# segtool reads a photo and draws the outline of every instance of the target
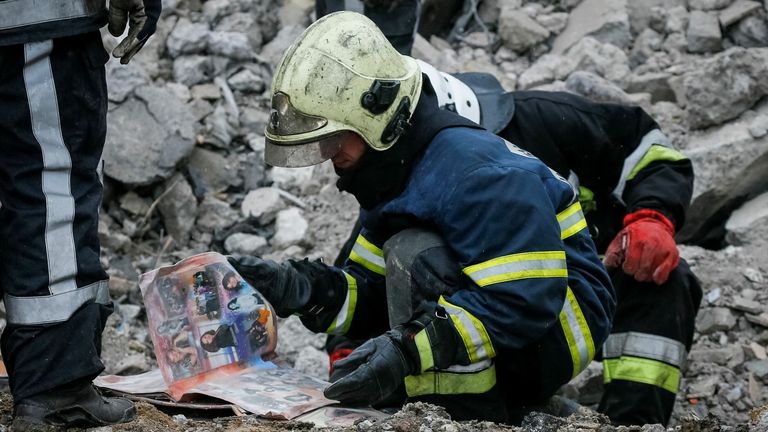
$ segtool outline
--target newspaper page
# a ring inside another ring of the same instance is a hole
[[[247,411],[268,418],[289,420],[314,409],[335,403],[335,401],[323,397],[323,390],[329,383],[314,378],[290,368],[275,368],[268,369],[257,367],[252,367],[233,375],[219,375],[216,379],[203,382],[188,389],[190,393],[201,394],[221,399],[237,405]]]
[[[223,255],[211,252],[187,258],[174,265],[160,268],[140,276],[139,285],[145,302],[150,332],[160,370],[172,397],[178,400],[192,387],[221,374],[230,375],[245,367],[275,368],[271,361],[278,338],[272,306],[232,268]]]
[[[176,405],[193,408],[196,395],[204,395],[231,403],[245,411],[268,418],[290,420],[309,411],[335,403],[323,396],[322,391],[329,383],[310,377],[289,367],[252,367],[237,371],[231,375],[220,373],[189,388],[180,400],[189,402],[177,402]],[[163,402],[157,395],[168,394],[168,387],[165,383],[159,369],[141,374],[130,376],[120,376],[110,375],[97,377],[95,385],[121,393],[140,396],[146,396],[146,400],[154,403]],[[326,423],[328,416],[320,416]],[[210,403],[200,408],[211,408]]]

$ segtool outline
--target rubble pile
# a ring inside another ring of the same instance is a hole
[[[446,33],[417,38],[412,54],[447,72],[480,71],[493,73],[508,90],[547,89],[574,92],[596,100],[641,105],[659,121],[676,146],[692,158],[697,176],[690,216],[679,235],[682,253],[701,279],[705,295],[674,418],[675,425],[692,415],[702,419],[713,413],[723,425],[748,424],[750,409],[768,403],[768,255],[766,246],[768,227],[768,1],[732,0],[482,0],[477,13],[488,31],[471,20],[458,42],[448,43]],[[358,214],[355,199],[336,190],[333,169],[327,165],[299,169],[265,168],[263,131],[269,116],[269,89],[273,70],[282,54],[313,18],[313,0],[168,0],[156,34],[130,65],[122,66],[113,59],[107,65],[109,104],[107,143],[104,155],[105,199],[99,225],[104,264],[111,276],[110,288],[118,307],[105,336],[104,355],[108,373],[134,373],[148,370],[154,363],[136,280],[138,274],[210,249],[227,254],[251,254],[279,260],[308,257],[332,262]],[[278,353],[301,371],[326,379],[328,366],[321,335],[311,335],[293,317],[281,323]],[[586,405],[593,405],[600,386],[599,363],[563,391]],[[103,34],[107,49],[116,45],[113,37]],[[430,425],[435,430],[461,430]]]

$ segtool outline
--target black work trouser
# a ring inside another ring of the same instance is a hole
[[[617,307],[612,331],[603,347],[602,356],[606,385],[598,410],[609,416],[614,423],[627,425],[657,423],[666,425],[670,418],[687,354],[691,347],[695,324],[695,319],[702,297],[702,291],[698,281],[685,261],[681,261],[664,285],[639,282],[619,270],[613,270],[611,274],[617,297]]]
[[[0,340],[3,358],[9,373],[12,396],[17,401],[77,381],[92,379],[104,369],[100,359],[101,333],[112,310],[105,273],[99,261],[100,249],[97,230],[102,187],[98,170],[106,133],[107,94],[104,65],[108,58],[98,32],[76,36],[0,47],[0,212],[0,286],[7,312],[7,325]]]

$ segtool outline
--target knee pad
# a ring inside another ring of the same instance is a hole
[[[441,295],[449,295],[456,291],[462,279],[461,269],[456,259],[446,243],[439,235],[429,230],[413,228],[404,230],[390,238],[384,245],[383,250],[386,268],[386,288],[390,326],[393,327],[411,321],[424,303],[436,302]]]

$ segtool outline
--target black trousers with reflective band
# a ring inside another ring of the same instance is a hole
[[[695,327],[695,319],[702,297],[702,290],[698,281],[685,261],[681,260],[680,264],[671,274],[667,282],[660,286],[653,283],[640,283],[619,270],[613,272],[612,277],[618,300],[613,329],[603,349],[603,362],[606,378],[610,377],[601,400],[598,411],[608,415],[614,423],[627,425],[656,423],[667,424],[670,418],[679,386],[679,378],[682,374],[680,361],[676,358],[680,350],[683,362],[691,346]],[[623,343],[616,344],[611,348],[611,338],[622,338]],[[655,344],[659,349],[652,349]]]
[[[107,58],[98,31],[78,36],[0,47],[0,231],[0,287],[6,304],[8,324],[2,335],[1,349],[10,378],[11,391],[16,401],[74,381],[95,376],[104,369],[100,359],[101,333],[112,309],[106,283],[107,276],[99,261],[100,250],[97,229],[102,187],[98,170],[106,132],[107,93],[104,66]]]

